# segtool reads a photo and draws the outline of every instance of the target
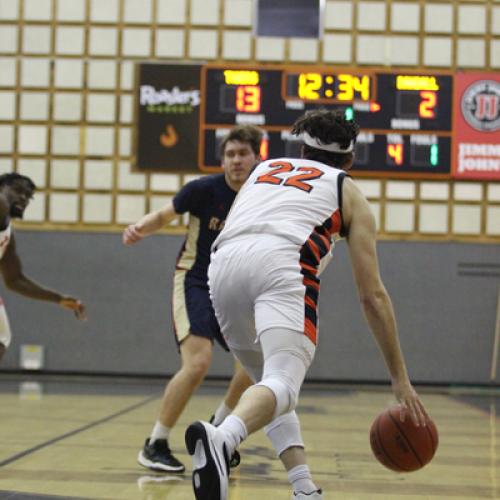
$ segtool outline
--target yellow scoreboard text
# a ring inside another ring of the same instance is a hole
[[[226,85],[255,85],[259,84],[259,72],[250,70],[224,70],[224,76]]]
[[[396,79],[396,88],[399,90],[431,91],[436,91],[440,88],[438,83],[436,77],[432,76],[403,75],[402,75],[398,75]]]
[[[324,75],[320,73],[309,72],[299,74],[297,94],[299,98],[312,101],[323,99],[329,99],[343,101],[351,101],[358,99],[365,101],[369,101],[371,97],[370,92],[371,86],[370,77],[367,75],[360,76],[348,74],[328,75]]]

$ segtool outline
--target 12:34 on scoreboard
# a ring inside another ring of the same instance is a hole
[[[355,118],[362,130],[357,142],[353,170],[360,175],[402,177],[441,178],[450,176],[451,161],[452,111],[453,78],[451,73],[439,72],[387,71],[358,68],[348,69],[307,66],[235,66],[207,65],[201,67],[201,92],[199,166],[204,171],[218,171],[220,164],[219,146],[222,138],[235,124],[254,124],[266,131],[261,153],[262,158],[299,155],[300,142],[288,132],[293,122],[307,110],[321,108],[342,109],[348,118]]]

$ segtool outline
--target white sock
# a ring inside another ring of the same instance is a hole
[[[228,452],[231,456],[234,451],[244,439],[248,436],[248,432],[246,426],[242,420],[238,417],[234,415],[229,415],[217,429],[219,431],[223,433],[225,437],[225,441],[228,448]]]
[[[218,426],[223,422],[226,417],[230,414],[232,410],[226,405],[224,401],[223,400],[217,409],[214,415],[214,419],[212,423],[213,425]]]
[[[293,488],[294,492],[297,493],[302,492],[306,494],[312,493],[318,489],[314,483],[313,484],[311,473],[308,465],[304,464],[293,467],[293,468],[288,471],[288,479]]]
[[[150,443],[152,443],[157,440],[160,439],[166,439],[168,440],[170,432],[170,428],[166,427],[163,425],[158,421],[157,421],[154,426],[151,433],[150,438]]]

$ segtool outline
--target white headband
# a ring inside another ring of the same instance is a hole
[[[305,130],[299,137],[305,144],[313,148],[335,153],[348,153],[353,151],[354,147],[354,141],[351,141],[348,147],[344,149],[341,147],[339,143],[335,142],[328,144],[324,144],[318,139],[310,136]]]

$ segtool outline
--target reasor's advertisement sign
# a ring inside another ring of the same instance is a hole
[[[481,180],[500,180],[500,75],[496,73],[457,73],[455,77],[454,108],[454,127],[453,166],[452,174],[454,178]]]
[[[169,171],[198,171],[199,110],[200,102],[200,65],[164,64],[142,63],[137,66],[136,94],[135,167],[142,170]]]

